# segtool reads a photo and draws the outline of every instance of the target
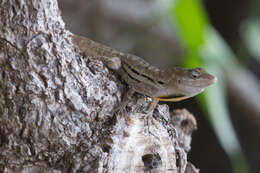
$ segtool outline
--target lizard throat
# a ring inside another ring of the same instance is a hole
[[[174,95],[162,96],[157,97],[153,98],[156,99],[160,101],[164,101],[175,102],[183,100],[187,98],[188,98],[188,97],[182,94],[172,94]]]

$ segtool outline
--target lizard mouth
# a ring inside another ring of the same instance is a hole
[[[166,101],[175,102],[183,100],[187,98],[187,96],[182,94],[172,94],[174,95],[161,96],[154,98],[160,101]]]

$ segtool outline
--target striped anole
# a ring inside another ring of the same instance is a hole
[[[89,38],[73,35],[72,38],[73,43],[87,56],[98,57],[104,57],[105,64],[111,69],[118,70],[121,77],[129,86],[130,90],[126,93],[126,98],[130,99],[133,93],[136,92],[143,94],[152,98],[152,102],[149,107],[148,112],[153,111],[159,100],[160,101],[180,101],[194,96],[200,93],[207,87],[215,83],[217,78],[208,73],[204,70],[200,68],[188,68],[174,67],[170,69],[166,70],[161,70],[151,65],[142,59],[134,55],[122,53],[111,48],[98,43],[88,39]],[[126,99],[124,101],[121,107],[125,107],[126,103]]]

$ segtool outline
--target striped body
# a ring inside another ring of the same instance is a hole
[[[168,70],[161,70],[151,65],[142,59],[134,55],[126,54],[117,51],[113,49],[103,45],[95,42],[84,37],[73,35],[72,38],[73,43],[87,56],[98,57],[103,57],[104,62],[106,63],[108,67],[115,70],[119,70],[119,73],[121,77],[134,91],[148,96],[158,100],[165,101],[179,101],[196,95],[203,91],[207,87],[216,82],[216,78],[200,68],[190,68],[192,69],[178,67],[174,67]]]
[[[153,98],[165,95],[169,95],[171,93],[167,93],[167,89],[165,89],[163,85],[167,82],[167,77],[165,78],[166,75],[165,72],[151,65],[142,59],[138,57],[133,55],[125,54],[125,56],[121,58],[122,63],[122,67],[120,69],[120,75],[125,82],[132,88],[137,92],[148,96]]]

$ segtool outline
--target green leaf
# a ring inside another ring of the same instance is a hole
[[[249,51],[252,56],[253,54],[253,58],[256,58],[256,60],[260,61],[260,47],[259,49],[260,41],[260,23],[259,18],[255,18],[257,19],[250,19],[245,22],[244,23],[241,32],[243,38],[246,44],[246,46]]]

